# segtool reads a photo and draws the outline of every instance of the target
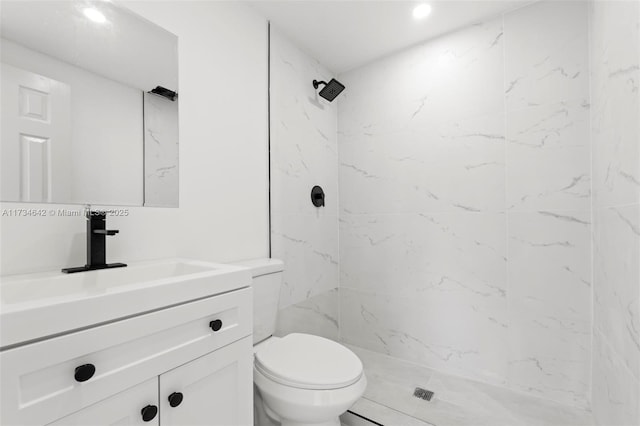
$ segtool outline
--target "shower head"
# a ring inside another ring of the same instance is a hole
[[[326,85],[320,90],[319,95],[327,100],[331,103],[345,88],[345,86],[333,78],[328,82],[313,80],[313,86],[316,90],[320,84]]]

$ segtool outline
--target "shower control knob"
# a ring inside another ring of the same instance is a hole
[[[169,403],[171,407],[176,407],[180,405],[183,400],[183,394],[179,392],[175,392],[171,394],[170,394],[168,398]]]
[[[321,187],[316,185],[312,188],[311,193],[311,198],[312,204],[316,207],[321,207],[325,205],[325,194],[322,188]]]
[[[75,369],[74,377],[77,382],[84,382],[92,378],[95,373],[95,366],[92,364],[85,364],[77,367]]]
[[[217,319],[215,320],[214,320],[209,323],[209,327],[215,332],[219,331],[222,327],[223,324],[221,320]]]
[[[148,422],[152,420],[156,417],[158,411],[158,407],[154,405],[146,405],[141,411],[142,418],[144,422]]]

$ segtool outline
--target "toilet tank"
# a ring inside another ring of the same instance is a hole
[[[252,284],[253,294],[253,343],[255,344],[273,335],[275,331],[279,300],[284,264],[281,260],[275,259],[266,258],[241,261],[233,264],[250,268],[253,278]]]

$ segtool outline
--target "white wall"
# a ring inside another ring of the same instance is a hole
[[[428,365],[433,368],[499,384],[564,403],[587,406],[590,386],[591,269],[590,260],[590,172],[587,4],[582,2],[539,2],[487,22],[457,31],[339,76],[348,89],[339,101],[341,330],[343,341]]]
[[[180,207],[176,209],[148,208],[131,208],[129,217],[108,218],[109,227],[120,229],[121,233],[107,241],[107,257],[109,262],[162,258],[176,255],[222,262],[268,256],[267,191],[267,21],[245,6],[231,2],[194,2],[182,1],[148,2],[126,2],[127,7],[177,35],[179,39],[180,146]],[[85,244],[84,219],[51,217],[41,218],[0,216],[0,263],[2,275],[80,265],[85,263]],[[32,204],[2,203],[1,209],[30,208]]]
[[[640,90],[640,2],[594,1],[591,6],[591,72],[594,197],[593,209],[594,275],[593,377],[592,406],[597,425],[640,425]]]
[[[337,136],[337,105],[321,98],[311,84],[314,79],[329,81],[332,76],[326,68],[290,42],[272,25],[270,66],[271,74],[271,184],[272,256],[285,262],[284,282],[281,291],[277,333],[307,332],[338,340],[338,289],[339,284],[338,249],[338,159]],[[321,185],[326,195],[326,206],[318,208],[311,203],[310,192],[314,185]]]

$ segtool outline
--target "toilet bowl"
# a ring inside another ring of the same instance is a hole
[[[361,362],[355,354],[343,345],[322,337],[301,333],[292,333],[280,338],[272,337],[275,331],[284,263],[276,259],[256,259],[235,263],[250,269],[252,273],[253,303],[254,381],[254,426],[340,426],[339,417],[364,394],[367,382]]]
[[[293,333],[281,338],[273,337],[254,348],[254,383],[263,407],[265,413],[273,423],[285,426],[340,426],[339,417],[363,395],[367,383],[360,360],[355,354],[345,347],[333,341],[317,336],[299,333]]]

